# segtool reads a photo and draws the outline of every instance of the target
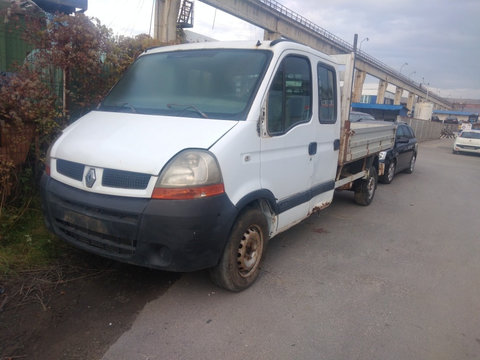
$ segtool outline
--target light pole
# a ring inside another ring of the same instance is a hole
[[[429,88],[427,87],[431,84],[427,83],[425,83],[424,77],[422,77],[422,83],[427,86],[425,86],[425,87],[427,91],[426,96],[425,102],[428,102]]]
[[[362,43],[365,41],[369,41],[369,38],[367,37],[363,39],[360,43],[359,48],[359,52],[361,49]]]
[[[411,72],[408,76],[410,79],[415,73],[416,75],[416,71]]]
[[[408,65],[408,64],[406,61],[405,63],[401,65],[399,73],[400,72],[401,73],[404,66]]]

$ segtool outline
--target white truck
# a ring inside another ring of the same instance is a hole
[[[272,41],[187,44],[149,49],[139,57],[96,109],[70,125],[52,145],[47,156],[46,170],[41,183],[46,223],[50,230],[74,246],[99,255],[125,262],[159,269],[183,272],[209,268],[213,282],[234,292],[246,289],[257,278],[268,240],[331,204],[335,189],[353,190],[356,203],[367,206],[374,197],[378,174],[383,171],[378,161],[378,152],[393,147],[395,130],[391,123],[349,123],[351,79],[353,74],[354,54],[329,56],[294,42],[279,40]]]

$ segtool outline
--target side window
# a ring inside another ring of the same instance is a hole
[[[319,64],[317,67],[318,85],[319,119],[320,123],[328,124],[332,124],[336,122],[337,112],[336,89],[336,82],[335,73],[334,69],[324,66],[326,65]]]
[[[409,134],[409,138],[415,138],[415,135],[413,129],[411,127],[407,127],[408,132]]]
[[[397,139],[407,137],[408,135],[405,130],[405,127],[401,125],[399,125],[396,133],[396,137]]]
[[[305,58],[297,56],[288,56],[282,62],[273,80],[268,97],[268,118],[267,122],[268,132],[271,135],[279,135],[284,133],[289,129],[299,123],[309,122],[311,116],[312,100],[312,89],[311,72],[309,60]]]

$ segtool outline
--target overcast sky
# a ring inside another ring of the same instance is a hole
[[[290,0],[279,0],[281,4],[348,42],[353,43],[353,35],[358,32],[361,49],[393,68],[412,78],[415,82],[423,82],[439,95],[444,97],[473,98],[480,99],[480,0]],[[150,32],[152,8],[154,0],[89,0],[88,16],[95,17],[118,34],[133,36],[137,34]],[[220,40],[256,40],[264,38],[262,30],[229,15],[196,1],[194,13],[194,27],[192,31]]]

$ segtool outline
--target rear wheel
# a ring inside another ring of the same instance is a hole
[[[390,184],[392,181],[395,175],[396,167],[395,161],[393,159],[392,161],[388,163],[388,166],[386,170],[386,173],[380,177],[379,176],[379,181],[386,184]]]
[[[255,282],[259,274],[260,268],[265,252],[268,239],[268,226],[264,215],[258,208],[249,208],[240,214],[233,228],[221,259],[218,265],[210,270],[210,275],[213,282],[219,286],[228,290],[237,292],[245,289]]]
[[[415,169],[416,159],[416,154],[413,154],[413,155],[410,162],[409,167],[405,172],[409,174],[413,173],[414,169]]]
[[[375,192],[377,185],[378,176],[376,168],[372,166],[369,171],[367,179],[359,180],[355,190],[354,199],[357,204],[365,206],[369,205],[372,201],[374,197]]]

